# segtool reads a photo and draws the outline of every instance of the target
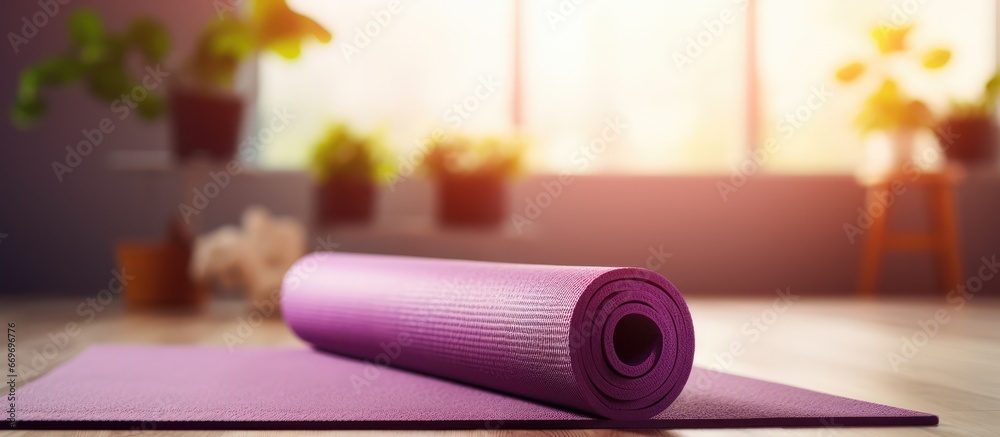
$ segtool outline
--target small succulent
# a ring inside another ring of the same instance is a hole
[[[473,175],[501,177],[517,174],[522,169],[525,144],[523,139],[514,137],[494,136],[488,136],[479,138],[457,135],[450,135],[440,141],[436,142],[424,161],[424,166],[430,175],[437,178],[460,175]]]
[[[389,157],[390,153],[384,144],[381,133],[373,133],[362,135],[355,132],[345,123],[331,123],[313,149],[311,160],[311,169],[317,180],[324,181],[334,177],[377,182],[389,181],[394,173],[394,165]]]

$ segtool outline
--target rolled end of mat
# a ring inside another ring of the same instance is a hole
[[[632,420],[647,419],[666,409],[680,393],[691,371],[694,351],[694,331],[689,310],[677,289],[660,275],[644,269],[624,268],[610,271],[595,279],[582,295],[572,315],[570,338],[570,351],[573,368],[585,398],[593,412],[612,419]]]
[[[689,311],[677,290],[664,277],[645,269],[531,265],[340,253],[317,253],[304,257],[287,272],[282,291],[282,310],[289,327],[304,340],[322,350],[429,374],[526,398],[571,408],[612,419],[647,419],[664,410],[679,395],[692,367],[694,340]]]

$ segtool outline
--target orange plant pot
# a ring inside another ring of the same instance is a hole
[[[117,244],[116,252],[119,267],[124,274],[131,276],[124,288],[124,299],[127,305],[132,308],[154,309],[159,308],[187,308],[200,306],[208,296],[206,290],[191,280],[188,267],[190,258],[189,250],[181,245],[155,242],[138,242],[130,241]]]

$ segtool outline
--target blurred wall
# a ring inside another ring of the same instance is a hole
[[[686,292],[712,294],[767,294],[784,287],[810,294],[849,294],[855,291],[864,235],[848,238],[843,225],[858,223],[858,208],[863,205],[865,192],[851,176],[753,176],[724,202],[715,184],[728,180],[729,175],[624,177],[620,176],[579,176],[544,208],[546,184],[552,192],[557,176],[538,175],[517,180],[510,195],[511,211],[531,218],[529,202],[539,206],[540,214],[520,232],[510,222],[502,233],[427,232],[422,225],[402,223],[400,229],[328,231],[317,236],[341,244],[340,250],[521,262],[596,265],[629,265],[649,268],[665,275]],[[955,191],[966,275],[975,275],[982,263],[982,258],[1000,257],[1000,235],[995,218],[1000,211],[1000,176],[994,175],[969,175]],[[886,256],[882,289],[891,294],[942,296],[936,281],[933,258],[923,253]],[[429,203],[416,200],[433,198],[432,188],[425,181],[415,180],[383,198],[384,208],[396,215],[430,216]],[[890,225],[896,232],[920,231],[929,225],[922,191],[913,188],[896,198]],[[1000,275],[995,281],[986,281],[982,294],[1000,295]]]

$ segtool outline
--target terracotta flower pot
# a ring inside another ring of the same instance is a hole
[[[338,177],[331,177],[316,187],[316,217],[318,224],[324,225],[350,223],[369,223],[373,220],[376,189],[375,185],[372,181],[359,179]]]
[[[130,241],[117,244],[117,258],[119,267],[123,273],[131,276],[124,288],[124,300],[129,307],[150,309],[163,308],[187,308],[200,306],[208,296],[206,290],[192,281],[188,270],[189,266],[190,254],[182,245],[156,242],[138,242]]]
[[[442,177],[437,180],[438,199],[437,206],[437,218],[440,223],[447,226],[470,227],[476,227],[495,226],[501,223],[506,210],[506,190],[505,179],[494,175],[450,175]]]
[[[949,117],[940,124],[936,132],[940,144],[949,160],[967,165],[974,165],[992,162],[996,155],[997,139],[997,127],[995,121],[990,117]]]
[[[209,92],[182,85],[175,85],[170,88],[169,95],[173,135],[174,153],[177,160],[181,161],[200,156],[214,160],[227,161],[233,159],[239,142],[239,137],[244,108],[244,100],[237,95],[219,92]]]

